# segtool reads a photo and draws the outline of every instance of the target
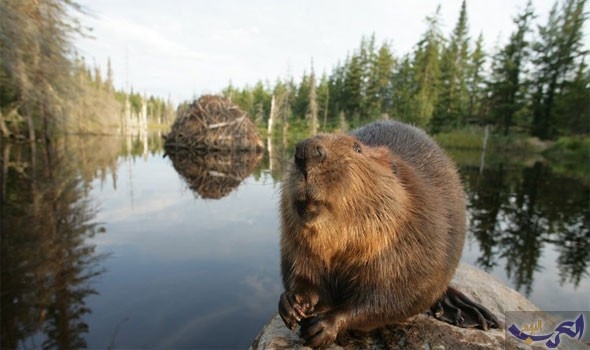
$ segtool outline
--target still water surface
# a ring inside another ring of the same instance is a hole
[[[284,151],[263,158],[233,159],[210,157],[198,159],[165,159],[156,135],[148,140],[130,139],[70,140],[67,147],[56,145],[52,157],[39,155],[34,177],[24,176],[12,168],[6,169],[2,232],[2,347],[38,348],[42,346],[70,348],[173,348],[220,349],[247,348],[262,326],[273,316],[282,289],[279,270],[278,180],[281,175],[281,165],[291,152]],[[488,158],[483,168],[479,153],[472,155],[451,152],[460,164],[469,200],[470,233],[464,249],[463,260],[488,271],[508,285],[518,289],[544,310],[588,310],[590,249],[590,189],[587,180],[561,175],[545,164],[516,165]],[[3,155],[17,162],[32,159],[31,155],[15,146]],[[42,191],[48,187],[55,187],[54,191]],[[47,163],[53,170],[42,168]]]

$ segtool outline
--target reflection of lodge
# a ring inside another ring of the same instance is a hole
[[[233,190],[238,187],[243,180],[253,172],[262,157],[262,153],[252,152],[221,152],[195,153],[181,152],[168,155],[172,161],[174,168],[186,182],[190,189],[199,194],[202,198],[211,199],[219,199],[227,195]]]

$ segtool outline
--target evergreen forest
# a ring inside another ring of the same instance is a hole
[[[484,36],[469,34],[467,4],[463,1],[456,24],[449,35],[445,36],[441,31],[440,6],[426,20],[426,28],[412,51],[399,56],[394,55],[392,45],[387,41],[378,43],[374,35],[362,38],[360,45],[331,70],[318,76],[312,66],[298,81],[293,78],[279,79],[273,83],[259,81],[253,86],[237,87],[230,84],[222,92],[248,112],[260,125],[266,125],[266,120],[272,117],[287,123],[299,122],[326,130],[356,126],[375,119],[390,118],[418,125],[433,134],[463,128],[470,125],[491,125],[498,134],[516,133],[534,136],[542,140],[553,140],[562,135],[587,135],[590,131],[590,70],[588,66],[588,48],[583,36],[583,29],[587,16],[585,0],[564,0],[555,2],[545,22],[541,23],[531,0],[513,19],[513,27],[507,42],[498,44],[495,52],[484,52]]]
[[[506,42],[497,42],[493,52],[486,52],[483,35],[470,33],[467,2],[463,1],[456,22],[447,36],[441,29],[440,6],[425,20],[425,30],[410,52],[396,55],[390,41],[377,42],[375,34],[362,38],[360,44],[329,71],[317,75],[312,65],[300,78],[279,78],[274,83],[259,81],[253,85],[237,87],[230,84],[220,92],[242,107],[263,129],[273,118],[279,123],[309,126],[312,131],[354,127],[375,119],[390,118],[414,124],[434,134],[459,129],[470,125],[491,126],[496,133],[534,136],[541,140],[554,140],[561,136],[588,135],[590,131],[590,70],[588,66],[588,46],[583,30],[587,17],[586,0],[556,0],[549,14],[537,14],[532,0],[514,15],[512,28]],[[90,35],[76,14],[86,10],[72,0],[40,0],[36,1],[1,1],[0,6],[0,130],[2,135],[32,140],[41,137],[48,139],[59,133],[83,133],[106,134],[120,132],[124,116],[146,114],[149,124],[171,124],[175,114],[175,107],[170,100],[129,91],[117,91],[113,86],[113,73],[109,63],[104,77],[99,66],[91,65],[78,55],[73,44],[75,36]]]

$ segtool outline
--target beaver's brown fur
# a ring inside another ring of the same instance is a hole
[[[354,131],[350,134],[320,134],[297,144],[293,165],[286,173],[281,189],[281,268],[285,290],[279,302],[279,311],[285,322],[293,330],[299,322],[302,336],[311,347],[322,347],[345,335],[347,331],[367,331],[399,321],[438,305],[437,301],[444,297],[460,258],[464,242],[466,225],[464,192],[455,166],[436,143],[421,130],[399,122],[377,122]],[[494,325],[495,319],[482,308],[483,318],[493,319],[479,326],[485,329]],[[463,320],[460,316],[450,322],[460,325]],[[442,307],[435,307],[439,317],[442,312]]]

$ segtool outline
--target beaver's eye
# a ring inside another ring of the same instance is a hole
[[[353,150],[357,153],[361,153],[361,148],[360,144],[355,142],[353,146]]]

